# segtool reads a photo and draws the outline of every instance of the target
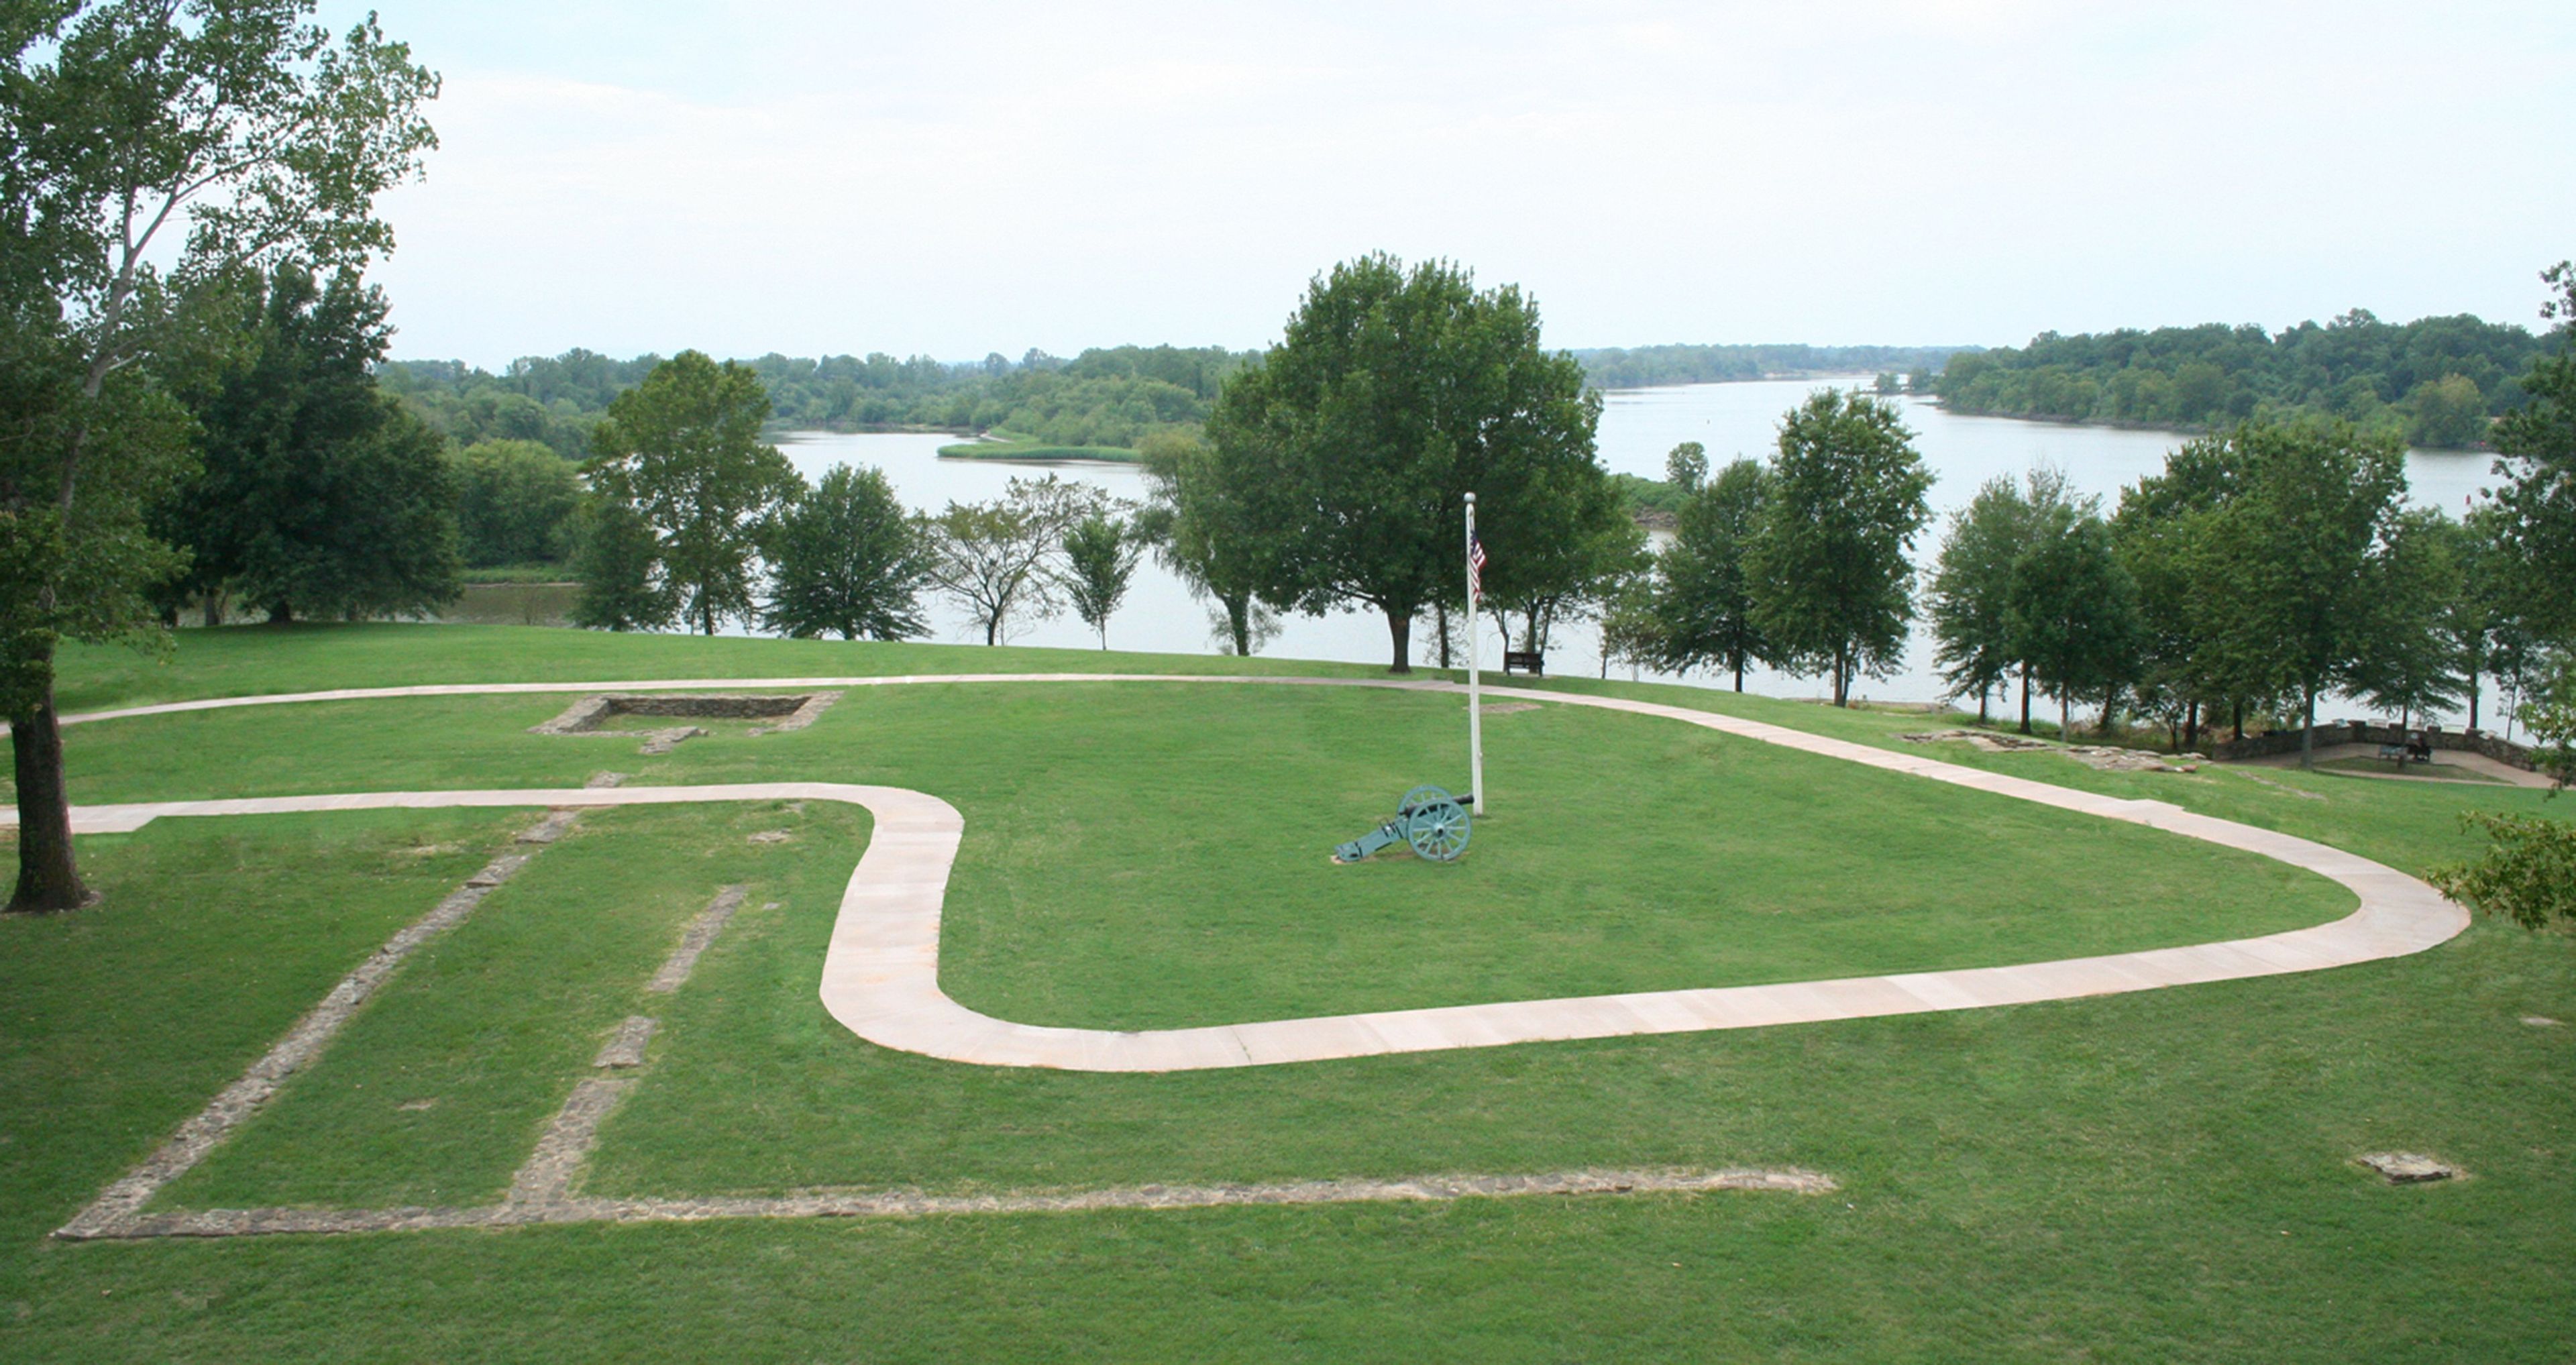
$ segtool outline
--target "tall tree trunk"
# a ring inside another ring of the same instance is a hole
[[[1445,603],[1435,603],[1435,627],[1438,637],[1437,644],[1440,669],[1445,671],[1452,667],[1452,651],[1451,630]]]
[[[997,646],[1000,617],[998,613],[987,619],[986,624],[987,642],[988,647]]]
[[[2232,732],[2234,741],[2241,741],[2244,737],[2244,700],[2240,697],[2233,700]]]
[[[80,908],[92,899],[79,877],[71,833],[52,667],[55,651],[49,637],[29,658],[1,661],[35,682],[33,704],[11,715],[13,760],[19,810],[20,877],[7,909],[14,912],[51,912]],[[113,345],[121,333],[123,310],[132,295],[139,252],[129,238],[124,261],[111,281],[97,319],[103,347],[89,356],[82,384],[82,400],[59,467],[55,503],[63,525],[71,525],[80,510],[76,498],[90,424],[106,379],[121,361]],[[51,618],[59,605],[54,582],[47,580],[37,591],[38,606],[43,618]]]
[[[2185,715],[2183,748],[2187,752],[2197,752],[2199,748],[2199,704],[2196,699],[2187,703]]]
[[[1740,651],[1733,660],[1733,675],[1734,691],[1740,694],[1744,689],[1745,658]]]
[[[1991,686],[1981,684],[1979,699],[1978,724],[1983,727],[1988,721]]]
[[[1405,674],[1411,671],[1409,661],[1409,631],[1412,613],[1408,611],[1401,611],[1391,606],[1384,609],[1390,633],[1392,650],[1391,672]]]
[[[294,613],[292,601],[280,600],[269,604],[267,620],[269,624],[280,625],[293,623]]]
[[[1228,625],[1238,657],[1247,656],[1251,653],[1250,630],[1250,599],[1247,595],[1223,598],[1223,604],[1228,616]]]
[[[1849,679],[1848,666],[1845,654],[1838,649],[1833,662],[1833,704],[1837,707],[1847,707],[1849,702]]]
[[[2020,691],[2020,733],[2027,735],[2032,733],[2031,718],[2032,685],[2030,666],[2026,663],[2021,666]]]
[[[2467,681],[2469,706],[2468,713],[2468,728],[2473,731],[2479,729],[2479,684],[2480,672],[2475,666],[2468,671]]]
[[[2302,724],[2300,755],[2300,767],[2304,770],[2312,770],[2314,766],[2314,711],[2315,693],[2312,687],[2303,692]]]
[[[13,913],[52,912],[80,908],[92,899],[78,875],[71,835],[58,720],[54,705],[48,648],[45,666],[47,677],[35,707],[10,717],[19,813],[19,879],[7,909]]]
[[[2061,719],[2060,738],[2062,742],[2070,740],[2072,732],[2071,727],[2071,688],[2060,692]]]

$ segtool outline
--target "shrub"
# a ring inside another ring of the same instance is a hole
[[[2529,928],[2540,928],[2554,920],[2576,922],[2576,824],[2534,817],[2468,812],[2461,816],[2464,828],[2484,827],[2493,842],[2479,861],[2432,869],[2427,878],[2449,898],[2483,912],[2506,915]]]

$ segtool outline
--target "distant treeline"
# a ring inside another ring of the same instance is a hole
[[[772,354],[747,362],[767,387],[777,426],[803,429],[860,430],[910,427],[1004,432],[1059,446],[1133,447],[1152,430],[1201,423],[1224,377],[1255,353],[1167,346],[1094,348],[1068,361],[1033,349],[1015,362],[995,353],[978,362],[950,363],[919,356],[900,360],[884,353],[811,359]],[[624,361],[577,348],[559,356],[523,358],[496,374],[455,361],[390,361],[378,368],[379,384],[460,445],[501,438],[542,442],[570,458],[586,457],[589,431],[612,398],[641,381],[663,358],[650,355]]]
[[[1808,376],[1821,374],[1938,371],[1952,355],[1976,352],[1975,347],[1817,346],[1792,344],[1675,345],[1579,350],[1572,352],[1594,388],[1611,389]]]
[[[2312,321],[2272,334],[2255,325],[2122,330],[2100,335],[2043,333],[2024,347],[1958,354],[1938,378],[1936,391],[1952,412],[2194,430],[2250,419],[2283,419],[2320,415],[2347,419],[2369,432],[2398,434],[2415,445],[2457,448],[2483,443],[2490,421],[2524,402],[2520,379],[2546,344],[2524,328],[2460,314],[2392,325],[2358,309],[2320,325]]]
[[[1015,362],[996,352],[975,363],[887,355],[791,357],[773,353],[747,362],[767,387],[779,428],[847,431],[916,428],[1002,433],[1047,446],[1135,448],[1152,430],[1200,424],[1225,377],[1260,355],[1223,347],[1127,346],[1088,349],[1070,360],[1032,349]],[[462,447],[488,440],[535,440],[575,459],[587,457],[588,431],[613,397],[638,383],[664,359],[652,354],[622,360],[577,347],[558,356],[519,358],[497,374],[453,360],[396,360],[378,366],[378,384]],[[1761,345],[1666,346],[1573,352],[1593,387],[1617,388],[1833,373],[1936,372],[1956,347]]]

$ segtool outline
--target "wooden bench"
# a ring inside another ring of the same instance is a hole
[[[2394,762],[2402,765],[2410,761],[2428,764],[2432,761],[2432,746],[2428,738],[2418,735],[2410,735],[2400,740],[2379,744],[2377,752],[2378,759]]]
[[[1542,652],[1505,650],[1503,657],[1504,672],[1508,676],[1516,670],[1534,676],[1544,676],[1544,657]]]

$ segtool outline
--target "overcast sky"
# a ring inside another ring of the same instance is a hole
[[[2576,254],[2576,182],[2566,141],[2576,94],[2576,4],[2157,3],[1389,4],[646,3],[642,0],[334,0],[321,13],[337,27],[370,6],[446,80],[427,178],[384,202],[401,246],[374,274],[393,297],[397,355],[499,363],[579,346],[610,352],[1005,354],[1122,343],[1266,345],[1317,270],[1369,250],[1451,258],[1539,300],[1551,346],[1672,342],[2017,343],[2034,333],[2221,321],[2281,325],[2362,305],[2391,320],[2460,311],[2533,325],[2544,264]]]

